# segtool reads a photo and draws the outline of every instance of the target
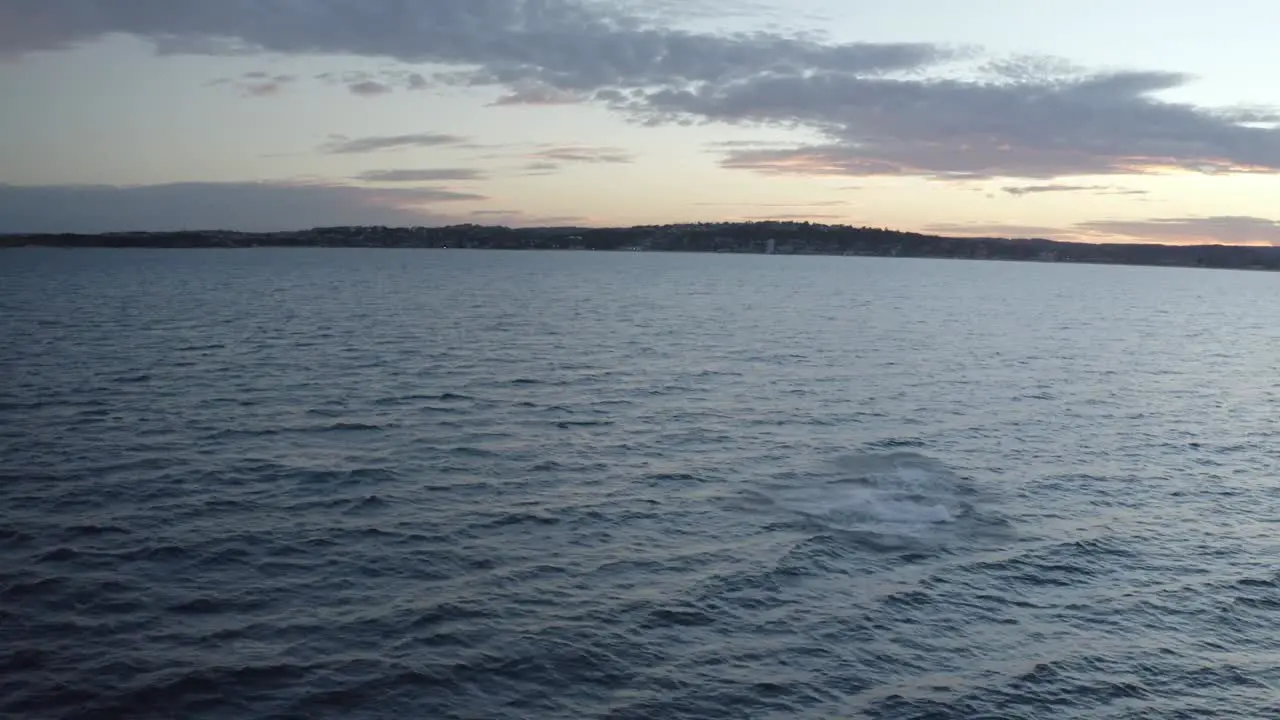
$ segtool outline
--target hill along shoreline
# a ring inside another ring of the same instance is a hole
[[[973,259],[1265,270],[1280,270],[1280,247],[1209,244],[1193,245],[1090,243],[1057,241],[1039,238],[955,237],[874,228],[797,222],[771,221],[747,223],[704,223],[616,228],[550,227],[513,228],[502,226],[460,225],[434,227],[349,226],[278,232],[198,231],[152,232],[123,232],[92,234],[14,234],[0,236],[0,249],[33,246],[64,248],[241,248],[264,247],[326,248],[460,248],[520,250],[583,250],[824,255]]]

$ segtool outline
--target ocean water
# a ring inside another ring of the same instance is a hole
[[[901,259],[431,250],[62,251],[26,248],[0,254],[0,716],[18,718],[1250,718],[1280,715],[1280,479],[1277,475],[1280,280],[1273,274],[1179,269]]]

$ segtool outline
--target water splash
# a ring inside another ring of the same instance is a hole
[[[896,535],[921,535],[929,532],[932,526],[951,524],[973,509],[963,498],[967,493],[962,479],[943,464],[924,455],[912,452],[845,454],[822,464],[817,472],[776,483],[764,491],[764,495],[779,507],[835,529],[864,531]]]

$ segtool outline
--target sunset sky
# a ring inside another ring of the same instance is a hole
[[[0,232],[224,228],[264,230],[343,224],[629,225],[694,221],[796,219],[964,235],[1037,236],[1068,240],[1280,244],[1280,42],[1280,5],[1272,0],[1077,0],[893,0],[0,0]]]

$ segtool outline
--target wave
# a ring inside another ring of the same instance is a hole
[[[384,429],[387,426],[357,422],[338,422],[329,425],[307,428],[308,431],[330,432],[343,431],[372,431]]]
[[[528,467],[526,471],[536,473],[561,472],[590,473],[604,471],[608,466],[603,463],[590,463],[584,462],[564,463],[553,460],[545,460],[536,463]]]
[[[468,395],[450,392],[442,393],[412,393],[401,395],[382,396],[371,401],[375,407],[400,407],[428,402],[461,403],[475,401],[474,397]]]

